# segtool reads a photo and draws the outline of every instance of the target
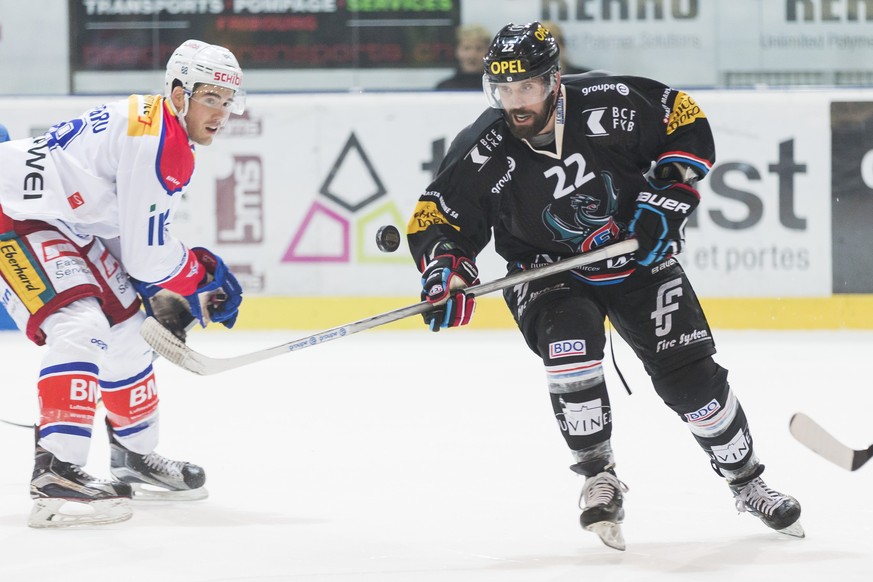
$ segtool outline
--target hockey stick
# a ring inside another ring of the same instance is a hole
[[[39,423],[23,423],[12,421],[2,418],[0,418],[0,423],[12,426],[29,429],[33,429],[37,427]],[[95,405],[95,412],[101,407],[102,403],[102,395],[100,398],[99,396]]]
[[[171,362],[191,372],[202,375],[211,375],[270,358],[282,354],[299,350],[430,311],[432,307],[428,302],[421,302],[412,305],[336,327],[271,348],[229,358],[212,358],[196,352],[151,317],[146,319],[141,329],[141,334],[156,352]],[[550,275],[570,270],[599,261],[634,252],[638,247],[638,242],[633,238],[578,255],[540,268],[517,272],[499,279],[467,288],[466,294],[479,296]]]
[[[16,422],[0,418],[0,422],[12,426],[30,429],[33,430],[36,425],[33,423],[28,424]]]
[[[866,449],[853,449],[840,442],[807,415],[802,413],[795,413],[790,420],[789,429],[792,435],[801,443],[827,460],[846,470],[855,471],[865,464],[873,455],[873,445]]]

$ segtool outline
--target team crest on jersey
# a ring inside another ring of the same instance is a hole
[[[571,208],[573,212],[570,220],[562,218],[552,211],[551,203],[542,212],[543,223],[552,232],[553,240],[564,244],[573,252],[584,252],[607,243],[618,236],[619,230],[613,218],[618,206],[618,198],[619,194],[614,185],[613,178],[609,172],[603,171],[602,176],[606,192],[606,202],[595,196],[578,192],[569,197]]]

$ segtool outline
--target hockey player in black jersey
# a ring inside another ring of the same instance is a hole
[[[728,371],[716,363],[713,335],[690,282],[675,257],[682,249],[685,223],[700,201],[694,184],[708,173],[715,159],[713,139],[706,115],[688,94],[643,77],[579,75],[562,79],[559,68],[559,50],[549,31],[537,22],[525,25],[507,25],[495,37],[484,60],[483,88],[491,107],[454,139],[437,176],[419,199],[407,230],[409,246],[422,276],[423,298],[436,306],[424,318],[433,331],[469,323],[475,301],[462,290],[478,281],[475,259],[493,235],[497,252],[508,262],[508,270],[530,269],[630,237],[639,240],[639,251],[562,274],[549,276],[506,290],[503,295],[530,349],[543,359],[554,413],[575,461],[570,469],[585,477],[580,504],[582,526],[616,549],[625,547],[620,525],[624,519],[623,498],[628,489],[618,478],[610,440],[613,420],[603,370],[606,317],[641,360],[659,396],[683,420],[733,494],[737,509],[749,512],[779,532],[803,538],[798,501],[767,486],[761,478],[764,467],[757,458],[746,417],[727,380]]]

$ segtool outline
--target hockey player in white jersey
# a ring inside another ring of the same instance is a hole
[[[138,333],[144,316],[140,305],[170,326],[180,304],[203,326],[212,321],[232,328],[242,299],[241,287],[220,258],[204,248],[190,248],[169,232],[175,208],[194,171],[194,145],[209,145],[231,115],[243,112],[242,72],[234,55],[224,48],[191,39],[175,50],[167,65],[164,95],[138,95],[95,107],[77,118],[56,124],[40,137],[0,143],[0,301],[30,340],[45,347],[37,383],[40,410],[31,494],[35,501],[28,525],[35,527],[112,523],[129,519],[132,494],[191,499],[206,497],[204,469],[191,463],[171,460],[155,453],[158,437],[158,404],[152,351]],[[110,480],[97,479],[84,472],[98,400],[103,402],[111,447]],[[181,321],[174,331],[183,334]]]

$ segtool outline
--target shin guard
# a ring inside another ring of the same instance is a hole
[[[119,442],[129,450],[142,454],[147,454],[153,451],[157,444],[158,432],[158,397],[153,369],[150,365],[138,375],[123,380],[110,382],[105,380],[100,382],[100,389],[107,412],[107,420]]]
[[[546,367],[550,395],[554,412],[560,429],[568,445],[574,452],[592,448],[609,441],[611,435],[612,423],[609,399],[603,376],[602,364],[600,360]]]
[[[755,468],[757,462],[747,420],[742,407],[727,382],[727,371],[709,358],[704,358],[653,380],[657,392],[664,400],[684,421],[699,444],[708,455],[714,471],[730,480],[739,478]]]
[[[97,400],[97,366],[83,362],[71,362],[71,363],[46,367],[41,370],[38,382],[38,390],[40,406],[40,417],[38,433],[38,442],[62,461],[83,466],[87,460]]]

